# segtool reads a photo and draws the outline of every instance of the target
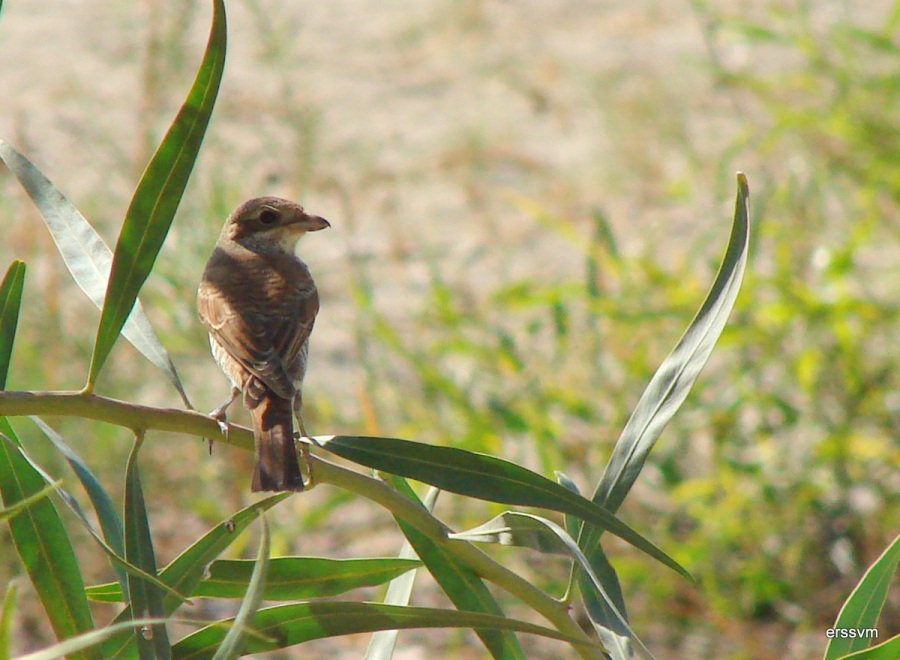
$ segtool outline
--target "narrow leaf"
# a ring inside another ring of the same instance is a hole
[[[614,448],[613,453],[591,499],[613,513],[617,510],[640,473],[647,456],[664,428],[680,407],[698,377],[723,329],[737,297],[747,260],[749,229],[748,187],[746,177],[740,172],[737,177],[738,189],[734,219],[730,238],[722,264],[709,293],[697,314],[672,352],[663,362],[644,391]],[[587,537],[581,548],[594,545],[600,533],[595,533]]]
[[[268,574],[263,596],[263,600],[296,600],[308,598],[334,596],[356,588],[376,586],[414,569],[422,564],[417,560],[386,558],[336,560],[317,557],[277,557],[270,560]],[[251,560],[216,560],[207,569],[207,576],[188,595],[192,597],[225,598],[242,598],[245,594],[256,562]],[[115,582],[88,587],[86,593],[91,600],[109,602],[123,602],[122,591]],[[165,569],[160,576],[164,581],[167,577]]]
[[[124,519],[126,560],[152,576],[157,576],[157,570],[154,550],[138,467],[137,457],[144,438],[139,434],[136,438],[126,466]],[[135,619],[148,617],[164,618],[161,590],[155,585],[141,578],[129,574],[127,580],[129,599],[130,618]],[[141,658],[170,658],[168,637],[164,624],[155,624],[148,640],[147,635],[136,632],[134,636]]]
[[[584,640],[568,636],[548,628],[508,618],[478,613],[415,607],[402,607],[372,603],[318,601],[276,606],[259,610],[253,620],[252,627],[260,636],[247,638],[245,653],[249,654],[282,649],[311,640],[390,629],[437,628],[493,628],[523,632],[575,644],[585,645]],[[198,660],[213,657],[231,619],[215,623],[180,640],[173,648],[173,658],[180,660]]]
[[[75,207],[28,159],[0,139],[0,157],[16,176],[40,212],[66,267],[76,283],[98,309],[102,308],[112,261],[112,253],[101,237]],[[136,302],[121,332],[135,348],[167,376],[188,408],[192,408],[171,359],[156,335],[139,301]]]
[[[900,535],[898,535],[866,572],[844,604],[833,626],[837,630],[858,630],[875,628],[900,559]],[[833,660],[847,654],[865,649],[869,640],[863,637],[835,637],[830,640],[823,660]]]
[[[31,417],[32,421],[37,425],[63,456],[75,473],[87,493],[99,521],[105,542],[114,553],[120,558],[124,558],[125,552],[123,525],[110,496],[83,460],[65,441],[62,436],[37,417]],[[125,589],[126,573],[120,566],[114,566],[123,589]]]
[[[26,267],[24,263],[16,260],[11,263],[0,286],[0,391],[5,388],[21,303],[25,271]]]
[[[247,626],[258,611],[261,601],[269,565],[270,543],[270,534],[268,524],[264,514],[260,514],[263,528],[260,546],[246,594],[230,629],[214,655],[213,660],[234,660],[242,655],[245,639]]]
[[[114,624],[71,638],[43,650],[17,657],[16,660],[57,660],[63,657],[67,658],[84,657],[101,657],[93,653],[87,654],[81,653],[92,649],[108,639],[126,631],[137,629],[146,629],[153,625],[164,623],[163,619],[143,619]]]
[[[481,578],[441,545],[436,543],[403,519],[395,517],[396,522],[412,547],[424,563],[438,584],[458,610],[505,616],[504,612]],[[476,628],[475,632],[494,658],[511,659],[525,658],[524,652],[515,634],[511,631]],[[417,496],[405,479],[391,475],[385,475],[397,491],[431,511],[433,503],[427,497],[425,502],[420,502]]]
[[[11,656],[11,644],[12,640],[10,634],[12,621],[15,609],[16,591],[15,582],[10,581],[7,586],[2,605],[0,608],[0,660],[8,660]]]
[[[603,601],[616,618],[620,627],[627,632],[647,657],[654,657],[631,629],[623,615],[609,596],[600,579],[572,536],[557,524],[547,519],[530,514],[515,512],[506,512],[470,531],[450,535],[451,538],[480,542],[491,542],[535,549],[544,552],[547,547],[553,552],[558,552],[558,546],[565,548],[567,554],[573,558],[590,580],[590,587]],[[547,534],[556,537],[556,541],[551,542],[546,539]]]
[[[627,611],[617,574],[599,544],[587,553],[587,559],[596,577],[603,586],[608,600],[616,607],[610,607],[606,599],[598,596],[590,577],[582,571],[578,574],[582,598],[590,619],[604,646],[613,660],[628,660],[634,656],[628,629],[622,624],[622,620],[628,621]]]
[[[408,573],[420,565],[416,559],[392,559],[388,558],[335,560],[317,557],[278,557],[270,560],[263,600],[296,600],[308,598],[334,596],[353,589],[377,585],[397,576]],[[219,560],[210,565],[208,578],[200,583],[194,593],[198,596],[231,598],[240,597],[247,588],[255,563],[247,560]]]
[[[183,552],[164,569],[160,576],[164,582],[181,593],[193,593],[202,579],[207,568],[260,514],[290,496],[290,493],[281,493],[256,502],[220,523]],[[166,614],[172,613],[179,603],[167,596],[164,600],[164,610]]]
[[[414,479],[448,491],[475,498],[511,505],[532,506],[570,514],[618,536],[687,578],[692,579],[687,571],[673,559],[623,522],[595,503],[538,474],[503,459],[453,447],[444,447],[391,438],[352,436],[315,437],[316,442],[332,453],[360,464],[382,471]]]
[[[569,590],[576,577],[582,581],[581,588],[582,598],[592,624],[600,638],[611,660],[632,660],[634,653],[629,634],[616,615],[616,610],[627,623],[628,615],[617,574],[607,558],[599,543],[586,553],[590,565],[603,586],[615,609],[609,607],[603,599],[597,595],[587,576],[577,570],[577,564],[573,565],[573,570]],[[581,522],[571,516],[565,515],[565,529],[570,536],[577,537]],[[565,474],[557,471],[555,474],[559,483],[572,492],[581,493],[576,484]]]
[[[367,647],[365,660],[391,660],[400,631],[390,630],[376,632],[371,638]],[[409,604],[417,571],[411,571],[392,580],[388,586],[383,602],[390,605],[404,606]],[[416,552],[407,538],[400,549],[399,558],[417,559]],[[433,511],[433,507],[440,491],[432,487],[426,496],[425,506],[429,512]]]
[[[83,579],[67,532],[52,501],[45,498],[31,505],[21,514],[8,520],[9,530],[18,555],[47,614],[47,619],[59,640],[93,629],[93,621],[84,592]],[[0,441],[0,492],[4,506],[10,507],[42,491],[47,484],[14,446],[22,446],[5,417],[0,417],[0,433],[10,442]],[[72,657],[88,657],[83,655],[76,655]]]
[[[110,559],[114,568],[152,582],[162,589],[172,592],[182,603],[186,600],[157,579],[125,561],[123,557],[110,548],[94,529],[77,500],[68,492],[54,483],[53,478],[27,455],[23,449],[4,436],[0,435],[0,440],[9,444],[13,450],[18,452],[42,478],[48,486],[57,492],[61,498],[70,508],[84,527]]]
[[[12,506],[0,509],[0,521],[8,519],[18,515],[34,504],[44,499],[57,490],[63,480],[59,480],[49,484],[35,494],[17,502]],[[3,441],[13,444],[11,440],[5,436],[0,436]]]
[[[143,174],[127,211],[115,250],[89,373],[86,389],[91,389],[121,330],[132,309],[139,292],[150,273],[171,225],[199,151],[216,99],[224,67],[226,47],[226,22],[224,0],[214,0],[212,27],[204,56],[189,94]]]
[[[900,657],[900,635],[897,635],[880,644],[843,656],[840,660],[895,660]]]
[[[172,589],[182,594],[191,594],[201,581],[208,565],[226,549],[259,514],[290,496],[290,493],[281,493],[256,502],[218,524],[183,552],[160,573],[159,578]],[[134,636],[126,634],[110,637],[103,645],[103,656],[112,658],[124,653],[128,647],[134,643]],[[166,593],[163,598],[164,614],[169,615],[181,604],[181,600]],[[115,618],[114,623],[126,621],[130,615],[130,609],[127,608]],[[97,588],[101,593],[109,589],[109,585],[102,585]],[[118,599],[122,599],[120,589]]]

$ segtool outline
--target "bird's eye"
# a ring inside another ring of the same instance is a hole
[[[262,211],[259,216],[259,220],[261,224],[269,226],[275,224],[278,219],[278,214],[273,210],[267,210]]]

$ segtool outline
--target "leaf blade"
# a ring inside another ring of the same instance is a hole
[[[837,629],[868,629],[875,628],[895,572],[900,561],[900,534],[894,540],[867,570],[843,605],[832,628]],[[829,641],[823,660],[834,660],[847,654],[857,652],[866,648],[868,641],[865,637],[834,637]]]
[[[351,461],[382,471],[414,479],[451,492],[508,505],[531,506],[552,510],[576,516],[618,536],[690,580],[690,574],[673,559],[623,522],[595,503],[532,471],[503,459],[457,448],[431,445],[393,438],[353,436],[326,436],[313,439],[323,448]]]
[[[22,296],[26,266],[22,261],[14,260],[9,267],[0,286],[0,391],[5,388],[17,326]]]
[[[285,648],[316,639],[396,628],[402,629],[447,627],[458,628],[494,628],[524,632],[571,643],[585,645],[585,640],[568,636],[548,628],[512,619],[477,613],[417,607],[402,607],[372,603],[331,601],[298,603],[273,607],[259,610],[254,618],[252,626],[259,635],[247,639],[245,653],[257,653]],[[198,660],[212,657],[216,647],[225,636],[224,628],[229,620],[225,620],[213,624],[181,639],[173,646],[173,658],[180,660]]]
[[[665,426],[682,404],[700,373],[725,325],[738,293],[746,265],[749,242],[749,192],[746,177],[740,172],[731,234],[720,269],[700,309],[670,355],[664,361],[651,379],[623,430],[591,499],[613,512],[617,510],[637,478],[649,453]]]
[[[98,309],[102,309],[112,261],[112,252],[102,238],[72,203],[25,156],[0,139],[0,157],[15,175],[39,211],[70,275],[78,286]],[[121,332],[131,344],[155,366],[163,372],[176,389],[187,407],[192,407],[169,355],[156,335],[140,303],[138,299]]]
[[[270,552],[270,533],[265,514],[260,514],[263,530],[258,553],[248,585],[246,594],[230,629],[216,651],[213,660],[236,660],[242,653],[248,624],[259,608],[269,566]]]
[[[48,620],[59,641],[93,629],[93,620],[84,592],[84,582],[72,544],[56,508],[51,500],[45,498],[29,507],[22,514],[8,520],[10,533],[18,555],[47,614]],[[0,493],[4,506],[9,507],[41,491],[45,485],[44,480],[15,448],[22,446],[6,418],[0,417],[0,432],[8,441],[0,442]],[[75,657],[92,657],[83,654]]]
[[[226,44],[226,18],[223,0],[214,0],[213,20],[205,52],[193,84],[182,106],[143,174],[127,211],[115,250],[90,367],[86,389],[91,389],[117,338],[143,284],[149,275],[168,232],[197,157],[215,102],[224,67]]]
[[[152,576],[157,577],[157,569],[152,536],[149,526],[149,520],[144,499],[137,459],[144,437],[137,435],[126,466],[124,521],[126,561]],[[129,574],[126,581],[129,594],[130,619],[150,617],[159,619],[164,618],[161,589],[141,577]],[[134,636],[141,658],[170,658],[170,649],[165,624],[155,624],[152,628],[152,635],[150,639],[136,631]]]

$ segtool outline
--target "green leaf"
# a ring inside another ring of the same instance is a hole
[[[263,599],[268,600],[297,600],[306,598],[334,596],[356,588],[374,586],[412,570],[421,565],[418,560],[385,558],[336,560],[317,557],[280,557],[271,559]],[[209,577],[199,584],[194,594],[201,597],[218,597],[231,598],[238,597],[245,590],[255,562],[244,560],[220,560],[213,563],[209,568]]]
[[[170,227],[196,159],[214,106],[225,63],[226,41],[226,18],[223,0],[214,0],[212,27],[204,56],[189,94],[143,174],[127,211],[115,250],[89,373],[86,389],[92,389],[98,375],[131,311],[140,289],[150,273]]]
[[[677,562],[627,525],[600,506],[548,479],[525,468],[499,458],[452,447],[444,447],[391,438],[352,436],[327,436],[315,438],[316,442],[330,452],[357,463],[382,471],[414,479],[457,494],[510,505],[531,506],[567,513],[613,533],[687,578],[693,579]]]
[[[144,438],[138,434],[128,460],[126,469],[124,513],[125,547],[126,560],[152,576],[157,576],[157,570],[154,550],[138,467],[137,457]],[[154,584],[142,578],[129,574],[127,580],[130,618],[135,619],[148,617],[162,619],[164,616],[161,590]],[[155,624],[149,640],[145,634],[135,632],[134,637],[141,658],[170,658],[170,649],[165,624]]]
[[[201,581],[207,566],[227,548],[249,524],[256,520],[260,512],[289,497],[292,493],[280,493],[254,503],[218,524],[183,552],[165,568],[159,575],[160,580],[176,591],[183,594],[191,594]],[[116,657],[123,653],[133,643],[134,635],[117,635],[106,640],[102,649],[104,657]],[[115,600],[122,600],[121,591],[116,585],[101,585],[86,590],[90,597],[96,596],[98,600],[104,600],[104,593],[119,593]],[[182,603],[179,599],[166,593],[163,598],[163,608],[166,615],[170,614]],[[131,614],[127,608],[115,618],[115,623],[124,622]]]
[[[730,238],[722,264],[709,293],[697,314],[672,352],[664,361],[651,379],[617,441],[605,470],[592,496],[593,501],[612,512],[616,511],[630,490],[641,471],[648,455],[662,431],[684,401],[706,362],[725,325],[738,293],[747,261],[749,226],[748,187],[746,177],[740,172],[737,177],[738,189],[734,219]],[[580,538],[580,546],[585,549],[595,546],[602,532],[587,525]]]
[[[32,421],[37,425],[63,456],[69,464],[85,489],[92,504],[101,528],[105,542],[114,553],[120,558],[124,558],[125,552],[123,525],[110,496],[100,483],[83,460],[65,441],[62,436],[37,417],[31,417]],[[124,569],[114,565],[122,588],[125,589],[126,577]]]
[[[874,628],[877,623],[897,567],[900,562],[900,535],[898,535],[866,572],[844,604],[833,626],[836,631],[848,631]],[[870,641],[864,637],[836,637],[830,639],[823,660],[833,660],[847,654],[865,649]]]
[[[882,643],[847,655],[842,657],[841,660],[896,660],[900,655],[900,635],[897,635]]]
[[[11,643],[10,630],[15,609],[16,587],[14,581],[9,581],[0,611],[0,660],[10,660]]]
[[[260,514],[263,530],[260,546],[249,583],[246,594],[230,629],[216,651],[213,660],[234,660],[242,655],[248,625],[259,609],[266,580],[269,565],[270,545],[270,534],[268,524],[264,514]]]
[[[270,560],[266,584],[263,594],[264,600],[297,600],[306,598],[334,596],[356,588],[380,585],[419,566],[421,562],[414,559],[377,558],[369,559],[329,559],[318,557],[277,557]],[[208,566],[206,577],[188,594],[192,597],[225,598],[240,598],[244,596],[255,564],[253,560],[217,560]],[[86,588],[90,600],[109,602],[121,602],[123,598],[122,591],[115,582]],[[161,574],[161,579],[166,580],[166,569]]]
[[[434,542],[406,521],[395,516],[396,522],[412,547],[425,564],[435,580],[458,610],[505,616],[504,612],[485,584],[479,576],[459,561],[441,545]],[[476,633],[494,658],[513,659],[525,657],[519,641],[512,631],[477,628]],[[438,491],[432,489],[426,497],[425,503],[421,502],[405,479],[391,475],[385,475],[395,489],[413,501],[418,502],[431,512]]]
[[[47,497],[57,490],[62,482],[62,479],[45,486],[42,490],[16,503],[12,506],[0,509],[0,521],[10,518],[20,514],[29,507]],[[5,436],[0,436],[3,441],[13,444],[11,440]]]
[[[365,660],[390,660],[393,656],[399,631],[395,630],[378,631],[371,636],[366,652]],[[411,571],[392,580],[389,585],[383,600],[385,604],[400,606],[404,606],[409,604],[416,575],[418,571]],[[407,538],[403,544],[399,555],[401,559],[417,559],[417,555],[410,542]],[[423,506],[431,513],[440,491],[432,486],[427,494]],[[398,477],[392,477],[391,480],[402,481],[406,484],[405,480]]]
[[[276,606],[257,611],[251,626],[260,636],[247,638],[245,653],[250,654],[281,649],[312,640],[389,629],[438,628],[493,628],[518,631],[576,644],[584,644],[583,640],[568,636],[548,628],[508,618],[478,613],[415,607],[401,607],[383,604],[333,601],[317,601]],[[213,624],[182,639],[172,648],[175,660],[196,660],[212,658],[231,620],[225,620]]]
[[[0,436],[0,440],[10,444],[13,449],[20,453],[29,464],[62,499],[76,515],[80,522],[111,560],[114,567],[143,579],[151,581],[159,587],[166,590],[172,591],[156,578],[144,572],[135,566],[131,565],[119,554],[114,551],[96,532],[75,498],[64,489],[55,484],[51,476],[28,456],[23,449],[4,436]],[[179,594],[173,593],[182,603],[186,600]]]
[[[8,520],[9,530],[18,555],[47,614],[47,619],[59,640],[93,629],[93,621],[84,592],[84,582],[67,532],[52,501],[45,498],[26,509],[23,513]],[[45,486],[44,480],[25,459],[15,446],[21,446],[14,431],[5,418],[0,417],[0,433],[11,442],[0,442],[0,492],[4,506],[10,507],[42,491]],[[82,654],[72,657],[85,658],[90,656]]]
[[[476,542],[490,542],[504,545],[530,548],[542,552],[564,552],[576,561],[584,574],[589,578],[588,588],[603,600],[609,612],[613,614],[617,620],[619,628],[627,632],[647,657],[654,657],[630,628],[625,617],[607,593],[604,585],[573,537],[556,523],[541,517],[530,514],[515,512],[505,512],[477,528],[463,532],[450,534],[450,538]]]
[[[0,391],[5,388],[21,303],[26,265],[22,262],[14,260],[9,267],[0,286]]]
[[[292,493],[280,493],[254,503],[220,523],[183,552],[164,569],[160,576],[164,582],[181,593],[193,593],[202,580],[206,569],[240,534],[248,526],[263,512],[290,496]],[[164,610],[168,615],[178,606],[178,602],[166,596],[164,600]]]
[[[98,309],[102,308],[112,261],[112,253],[101,237],[81,214],[27,158],[0,139],[0,157],[16,176],[40,212],[66,267],[76,283]],[[170,357],[156,335],[139,301],[135,301],[134,307],[122,329],[122,333],[135,348],[167,376],[179,393],[187,407],[191,406]]]
[[[126,631],[137,629],[147,629],[151,626],[166,622],[161,619],[143,619],[114,624],[66,640],[60,643],[34,653],[18,656],[15,660],[57,660],[63,657],[67,658],[84,657],[99,657],[95,653],[85,654],[81,652],[90,650],[107,640]]]

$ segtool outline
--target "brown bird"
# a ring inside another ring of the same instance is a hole
[[[285,491],[302,490],[312,484],[312,476],[308,445],[300,443],[303,461],[309,480],[305,484],[298,461],[293,435],[292,413],[296,416],[301,434],[307,437],[301,416],[301,388],[307,365],[309,337],[320,305],[317,290],[306,264],[295,255],[296,243],[306,232],[321,230],[331,225],[323,218],[308,214],[298,204],[276,197],[260,197],[242,203],[227,219],[203,274],[198,293],[198,310],[201,321],[208,327],[212,354],[232,385],[230,398],[210,413],[225,429],[225,411],[240,393],[253,421],[256,459],[251,491]]]

